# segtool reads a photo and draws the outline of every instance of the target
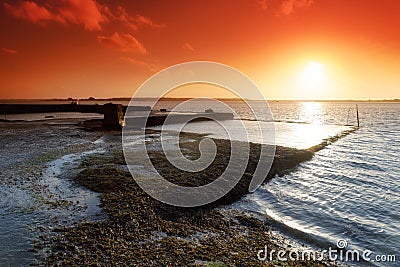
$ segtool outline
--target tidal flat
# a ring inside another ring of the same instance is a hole
[[[192,208],[181,208],[168,205],[153,199],[138,186],[132,177],[126,165],[121,145],[121,137],[118,132],[108,136],[106,152],[87,156],[78,167],[82,170],[72,180],[78,184],[100,194],[100,207],[106,215],[105,220],[95,221],[84,221],[73,226],[57,228],[56,234],[46,241],[48,251],[44,265],[120,265],[143,266],[278,266],[329,266],[335,264],[325,261],[260,261],[257,257],[257,252],[267,246],[271,250],[300,250],[305,249],[282,235],[277,235],[267,218],[232,208],[229,205],[248,193],[247,189],[259,157],[259,145],[250,143],[251,154],[245,174],[231,192],[221,199],[204,207]],[[226,140],[214,140],[218,149],[216,160],[206,171],[197,175],[179,173],[168,163],[160,147],[152,151],[150,156],[158,171],[170,181],[180,185],[197,186],[214,180],[224,169],[229,161],[230,142]],[[288,148],[278,146],[271,170],[266,180],[288,172],[302,162],[311,159],[313,151]],[[195,157],[199,153],[198,146],[202,136],[194,134],[181,134],[182,147],[186,154]],[[157,136],[157,131],[148,131],[148,135]]]

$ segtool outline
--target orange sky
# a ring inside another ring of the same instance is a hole
[[[381,99],[400,98],[400,1],[394,0],[226,0],[171,1],[149,0],[144,1],[70,0],[40,0],[24,1],[0,0],[0,98],[43,98],[130,97],[138,86],[158,70],[182,62],[196,60],[215,61],[233,66],[243,72],[255,81],[268,99]],[[199,96],[229,96],[221,90],[190,86],[181,88],[171,95],[184,97]],[[316,62],[321,68],[318,72],[312,71],[305,77],[311,62]]]

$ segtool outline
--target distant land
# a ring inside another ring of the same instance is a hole
[[[278,102],[400,102],[399,98],[394,99],[377,99],[359,100],[355,99],[341,100],[288,100],[283,100],[267,99],[267,101]],[[88,97],[90,98],[78,99],[80,101],[130,101],[132,97],[124,97],[104,98],[100,98]],[[185,101],[193,98],[189,98],[183,97],[181,98],[177,97],[164,97],[159,100],[168,101],[178,101],[176,100]],[[215,98],[223,101],[236,101],[241,100],[240,98]],[[70,98],[66,99],[45,99],[43,100],[54,101],[77,100],[75,99]],[[136,98],[142,100],[152,100],[157,99],[154,97],[145,97],[141,98]],[[202,99],[207,100],[207,98],[195,98],[200,100]],[[253,100],[256,101],[265,101],[263,100]]]
[[[132,99],[129,97],[124,97],[102,98],[89,97],[87,98],[62,98],[40,99],[0,99],[0,101],[4,102],[9,101],[77,101],[75,100],[82,101],[129,101]],[[272,102],[400,102],[399,97],[394,99],[371,99],[365,100],[367,99],[359,100],[355,99],[333,100],[298,100],[290,99],[286,100],[278,99],[267,99],[267,101]],[[164,97],[159,100],[168,101],[184,101],[189,100],[194,98],[186,98]],[[237,101],[242,100],[239,98],[211,98],[223,101]],[[149,100],[153,100],[157,98],[153,97],[144,97],[142,98],[136,98],[144,101]],[[202,100],[207,100],[207,98],[197,98],[195,99]],[[249,100],[252,101],[265,101],[263,100]]]

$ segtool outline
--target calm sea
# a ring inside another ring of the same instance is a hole
[[[312,160],[302,163],[292,172],[282,177],[277,177],[232,206],[268,217],[283,232],[308,245],[321,249],[327,249],[341,239],[348,241],[348,249],[369,250],[375,255],[396,255],[396,260],[400,262],[400,141],[400,103],[373,103],[363,102],[358,104],[360,114],[361,128],[318,152]],[[4,264],[25,264],[32,261],[33,254],[26,251],[32,248],[32,231],[38,231],[54,211],[40,196],[42,191],[50,195],[55,190],[69,191],[68,197],[72,200],[79,195],[82,203],[94,206],[89,210],[85,207],[83,217],[96,213],[96,195],[76,188],[70,183],[64,182],[84,153],[101,153],[103,143],[92,133],[83,133],[69,126],[49,126],[39,122],[41,126],[27,129],[22,125],[17,126],[2,123],[0,135],[1,184],[0,191],[0,228],[3,241],[0,247],[0,258]],[[303,148],[319,143],[322,139],[347,129],[347,125],[356,125],[355,103],[345,102],[269,102],[276,126],[278,144]],[[255,118],[246,106],[239,102],[228,103],[237,113],[236,118],[245,119],[251,129]],[[47,114],[7,115],[7,119],[44,119]],[[203,111],[211,106],[205,101],[199,101],[183,111]],[[202,126],[187,130],[201,132],[200,129],[218,138],[218,133],[213,132],[214,126],[203,122]],[[172,109],[179,102],[170,101],[159,103],[158,108]],[[79,114],[52,114],[54,118],[79,117]],[[40,185],[32,189],[29,179],[40,179]],[[61,220],[69,213],[62,209],[59,215]],[[263,102],[255,103],[256,110],[263,109]],[[382,266],[395,266],[395,263],[373,263]],[[68,152],[60,151],[64,147],[69,147]],[[60,187],[51,188],[56,181]],[[79,219],[79,212],[74,211],[75,216]],[[366,263],[352,263],[358,266]],[[33,160],[38,156],[42,160]],[[35,221],[40,225],[35,227]]]
[[[369,249],[372,253],[370,258],[374,259],[376,255],[396,255],[396,263],[376,262],[372,263],[381,266],[398,266],[400,258],[400,103],[358,103],[360,113],[361,129],[341,139],[317,153],[313,159],[302,164],[291,173],[282,177],[277,177],[235,205],[236,207],[264,214],[276,221],[283,229],[305,243],[312,244],[321,249],[335,248],[337,240],[345,240],[348,244],[347,249],[355,249],[361,252]],[[274,118],[306,121],[311,123],[334,124],[342,124],[355,123],[354,103],[300,103],[288,105],[272,104]],[[369,264],[348,262],[357,266]]]

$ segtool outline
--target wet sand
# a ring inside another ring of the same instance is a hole
[[[288,250],[299,249],[285,237],[276,235],[266,219],[241,211],[229,208],[229,204],[247,194],[248,183],[258,159],[259,144],[251,144],[251,155],[246,172],[236,187],[226,196],[216,202],[200,208],[179,208],[167,205],[149,197],[135,182],[127,169],[122,150],[119,132],[114,134],[112,139],[108,140],[107,153],[88,156],[79,167],[83,169],[73,180],[80,185],[100,193],[101,206],[108,219],[96,222],[83,222],[75,226],[55,229],[57,233],[49,240],[45,240],[50,249],[45,264],[50,265],[111,265],[154,266],[326,266],[333,263],[313,261],[284,262],[280,261],[264,262],[257,259],[257,252],[265,247],[276,250]],[[215,140],[220,154],[218,164],[213,164],[209,171],[192,179],[179,175],[168,163],[160,150],[154,151],[151,156],[153,162],[170,181],[181,185],[194,186],[211,181],[222,171],[229,160],[229,142],[224,140]],[[313,152],[319,149],[305,150],[277,147],[275,159],[267,180],[277,175],[285,174],[302,162],[312,158]],[[197,145],[202,136],[190,134],[186,134],[180,137],[187,140],[183,144],[188,154],[195,156],[198,152]],[[96,123],[85,123],[87,129],[96,130]]]

